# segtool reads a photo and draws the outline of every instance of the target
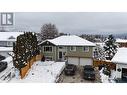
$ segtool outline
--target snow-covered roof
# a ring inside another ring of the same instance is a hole
[[[116,42],[119,43],[127,43],[127,39],[116,39]]]
[[[126,64],[127,64],[127,48],[119,48],[117,52],[114,56],[112,60],[112,62],[117,63],[123,64],[121,63]]]
[[[99,47],[104,47],[104,44],[106,43],[102,42],[97,42],[94,44],[101,46]]]
[[[3,51],[13,51],[13,47],[0,47],[0,52]]]
[[[0,41],[15,41],[18,35],[19,36],[21,34],[23,34],[23,32],[0,32]]]
[[[48,40],[46,41],[48,41],[54,44],[54,45],[58,45],[59,47],[59,45],[66,46],[95,46],[95,44],[82,38],[75,35],[70,35],[66,36],[61,36],[54,39]]]

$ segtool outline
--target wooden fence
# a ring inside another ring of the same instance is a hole
[[[94,68],[95,67],[99,67],[98,66],[103,64],[108,65],[110,69],[115,69],[116,68],[116,64],[113,63],[109,61],[96,60],[94,58],[93,63]]]
[[[36,56],[35,56],[29,61],[28,61],[26,66],[25,67],[21,69],[20,73],[21,79],[23,79],[27,73],[28,71],[34,63],[36,61],[37,61],[41,60],[42,56],[41,54]]]

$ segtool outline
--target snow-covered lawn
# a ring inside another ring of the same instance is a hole
[[[48,61],[44,62],[38,61],[39,62],[35,62],[34,64],[24,79],[21,79],[23,80],[17,78],[13,78],[10,82],[21,82],[23,83],[28,82],[26,83],[31,82],[29,83],[37,82],[48,83],[52,83],[56,82],[57,79],[63,70],[65,66],[65,62],[60,62]]]
[[[113,70],[111,70],[111,76],[110,77],[104,74],[103,71],[104,68],[103,67],[100,71],[100,74],[102,83],[115,83],[115,80],[114,82],[116,72]]]

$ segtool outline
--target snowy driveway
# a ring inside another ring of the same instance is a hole
[[[83,79],[83,70],[82,72],[83,68],[84,67],[78,67],[77,71],[76,69],[76,74],[73,76],[66,76],[63,71],[62,74],[61,74],[59,83],[100,83],[101,82],[99,72],[98,70],[94,70],[96,71],[96,80],[94,81],[87,80]]]

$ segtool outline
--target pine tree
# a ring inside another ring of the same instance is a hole
[[[114,35],[109,35],[108,39],[105,41],[104,50],[106,55],[106,59],[109,60],[111,60],[117,51],[117,46],[116,41],[113,36]]]

